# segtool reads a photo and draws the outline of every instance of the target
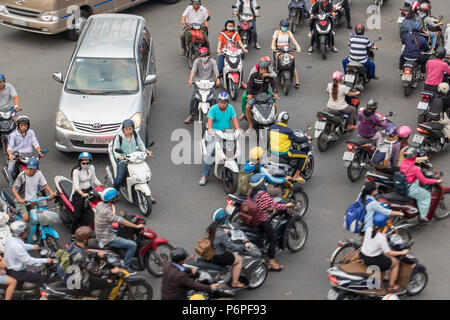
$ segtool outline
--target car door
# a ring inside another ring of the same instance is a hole
[[[144,85],[145,80],[149,72],[150,50],[150,35],[148,31],[144,26],[141,33],[139,38],[138,53],[138,66],[139,64],[142,92],[142,123],[144,124],[145,130],[148,130],[148,120],[152,85]],[[143,137],[146,137],[146,132],[142,132]]]

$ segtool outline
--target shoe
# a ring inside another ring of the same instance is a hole
[[[126,268],[126,270],[130,275],[134,275],[138,273],[133,269],[131,267],[127,267],[129,268]]]
[[[333,47],[332,50],[335,54],[336,53],[338,52],[338,49],[335,47]]]
[[[349,23],[347,26],[347,29],[352,29],[353,28]]]
[[[308,34],[308,37],[311,38],[312,37],[312,33],[311,30]]]
[[[255,49],[259,49],[262,47],[258,44],[260,43],[255,43],[254,47]]]
[[[200,187],[201,186],[205,186],[207,183],[208,179],[206,177],[202,177],[199,182]]]
[[[372,77],[373,80],[378,80],[379,79],[376,75],[373,79]]]
[[[307,52],[309,53],[307,54],[312,54],[313,50],[312,46],[311,48],[309,48]]]
[[[193,115],[189,115],[186,119],[184,123],[187,124],[193,123],[194,121],[194,119]]]
[[[419,226],[421,226],[429,224],[430,222],[429,220],[421,219],[419,217],[418,222],[419,220]]]
[[[334,36],[336,33],[333,29],[332,32]]]

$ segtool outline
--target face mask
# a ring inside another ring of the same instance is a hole
[[[234,31],[234,27],[227,27],[227,30],[230,31]]]
[[[203,63],[207,63],[208,62],[210,57],[201,57],[202,64]]]
[[[84,169],[89,169],[91,165],[89,164],[81,164],[81,168]]]
[[[288,27],[283,27],[280,29],[284,32],[287,32],[288,31]]]

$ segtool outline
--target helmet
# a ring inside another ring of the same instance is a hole
[[[200,4],[201,6],[201,0],[191,0],[191,4],[193,5],[194,4]]]
[[[86,152],[83,152],[79,154],[78,160],[81,161],[85,161],[87,160],[92,161],[92,155],[90,153]]]
[[[429,12],[430,8],[430,6],[426,3],[422,3],[420,6],[420,10],[422,11],[426,11]]]
[[[74,234],[75,236],[76,241],[81,242],[83,242],[89,239],[92,235],[92,230],[90,227],[86,226],[82,226],[78,228],[77,228]]]
[[[264,153],[264,149],[261,147],[258,146],[254,147],[250,150],[249,155],[250,159],[257,159],[261,158]]]
[[[212,215],[212,220],[218,223],[223,223],[225,220],[227,215],[226,211],[222,208],[218,208],[220,209],[215,210],[213,214]]]
[[[397,127],[396,125],[391,123],[391,124],[388,125],[385,129],[385,134],[390,137],[392,137],[396,136],[398,132],[397,131]]]
[[[440,84],[439,84],[438,88],[438,92],[445,94],[447,94],[448,93],[450,88],[448,83],[444,82]]]
[[[422,27],[421,23],[417,22],[416,21],[413,25],[413,31],[419,31]]]
[[[259,69],[263,68],[268,70],[270,66],[270,62],[268,61],[263,61],[258,64]]]
[[[342,80],[343,74],[343,73],[339,71],[334,71],[336,72],[333,72],[332,76],[332,80],[335,81],[340,82]]]
[[[6,80],[5,79],[5,75],[0,73],[0,81],[1,81],[5,82]]]
[[[290,116],[288,112],[284,111],[280,113],[277,120],[279,121],[277,122],[282,122],[286,124],[290,118]]]
[[[410,9],[416,12],[417,12],[417,11],[420,7],[420,3],[417,1],[416,1],[412,3]]]
[[[221,102],[227,102],[227,104],[229,100],[229,96],[227,92],[224,91],[220,93],[218,97],[218,101]]]
[[[269,56],[265,56],[261,58],[260,61],[260,62],[267,61],[270,63],[271,63],[271,58]]]
[[[389,217],[381,213],[377,212],[375,212],[373,216],[373,223],[375,226],[382,227],[386,225],[388,218]]]
[[[124,120],[122,124],[122,128],[129,127],[133,127],[133,128],[135,127],[134,123],[131,119],[128,119]]]
[[[205,296],[203,294],[197,293],[189,297],[189,300],[206,300]]]
[[[372,110],[377,108],[378,104],[378,103],[374,98],[370,98],[367,103],[367,109],[372,109]]]
[[[250,173],[254,172],[254,171],[256,168],[256,164],[251,163],[248,161],[247,161],[244,166],[244,172],[246,173]]]
[[[17,237],[27,229],[27,223],[22,220],[18,220],[11,223],[9,227],[12,234],[12,235]]]
[[[199,56],[202,57],[209,55],[209,51],[207,47],[201,47],[198,52],[199,52]]]
[[[355,33],[358,35],[364,35],[365,31],[365,29],[364,25],[360,24],[357,24],[355,28]]]
[[[280,21],[280,25],[283,27],[289,27],[290,25],[288,20],[286,19],[284,19]]]
[[[441,46],[442,47],[438,47],[435,52],[436,57],[440,59],[444,59],[446,55],[446,50],[445,48]]]
[[[249,185],[250,187],[258,189],[262,187],[264,182],[264,175],[262,174],[255,174],[250,178],[249,183]]]
[[[171,261],[175,263],[178,263],[186,259],[188,255],[185,249],[177,247],[172,250],[170,254]]]
[[[104,190],[101,195],[102,199],[102,201],[106,202],[110,202],[114,200],[118,195],[117,189],[110,187]]]
[[[383,296],[382,300],[400,300],[398,296],[396,294],[390,293],[388,294],[384,296]]]
[[[33,169],[37,170],[39,166],[39,161],[35,158],[30,158],[27,162],[27,166],[26,164],[27,169]]]
[[[232,19],[227,19],[225,22],[224,27],[226,28],[228,24],[228,23],[232,23],[235,24],[235,21]]]
[[[404,157],[409,159],[413,158],[417,156],[417,149],[414,147],[408,147],[403,153]]]
[[[17,126],[19,126],[20,123],[24,123],[28,124],[28,128],[30,125],[30,119],[29,117],[25,115],[22,115],[18,117],[16,121],[17,122]]]
[[[412,133],[412,129],[408,126],[401,126],[398,131],[399,137],[404,138],[408,138],[411,133]]]

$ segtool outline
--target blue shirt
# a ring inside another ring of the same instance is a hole
[[[28,129],[25,136],[24,136],[18,131],[18,127],[8,136],[8,147],[7,149],[13,152],[19,152],[20,154],[27,153],[33,153],[33,147],[35,148],[39,147],[39,143],[33,130],[32,129]]]
[[[364,224],[363,231],[366,231],[368,227],[373,227],[373,216],[375,212],[378,212],[387,216],[389,216],[390,215],[392,210],[386,208],[381,205],[374,197],[370,196],[366,196],[366,201],[372,200],[366,206],[366,212],[364,220]]]
[[[227,109],[226,107],[225,111],[221,111],[217,103],[216,105],[212,106],[208,113],[207,118],[209,118],[213,119],[212,128],[213,131],[231,129],[231,119],[235,118],[237,116],[234,109],[232,105],[228,104]]]
[[[430,49],[428,45],[427,40],[422,36],[416,33],[408,33],[404,35],[403,40],[405,46],[403,54],[405,58],[414,59],[418,59],[421,55],[420,51],[424,51],[428,52]],[[417,40],[417,45],[415,40],[415,39]]]

